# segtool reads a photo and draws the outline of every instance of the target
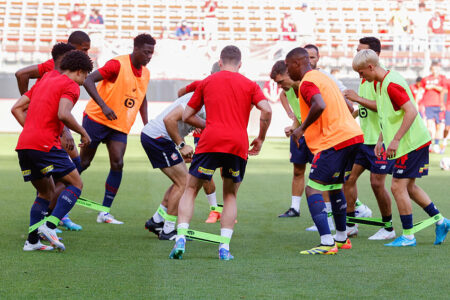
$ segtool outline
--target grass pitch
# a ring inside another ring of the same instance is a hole
[[[366,240],[379,228],[361,225],[359,237],[352,239],[353,249],[340,251],[337,256],[303,256],[298,252],[319,244],[318,234],[304,231],[312,223],[305,198],[301,202],[301,218],[280,219],[276,216],[289,208],[292,167],[288,161],[288,139],[267,139],[260,156],[249,159],[245,178],[238,195],[238,219],[230,248],[236,260],[228,262],[219,261],[217,257],[217,245],[189,241],[183,260],[177,261],[167,259],[174,242],[159,241],[155,235],[144,230],[144,223],[153,214],[170,182],[159,170],[153,170],[140,144],[138,137],[130,136],[125,159],[124,177],[111,211],[124,225],[96,224],[96,212],[76,205],[71,213],[72,219],[84,227],[80,232],[65,231],[61,234],[67,250],[62,253],[23,252],[22,248],[26,237],[29,219],[29,210],[36,194],[31,184],[23,182],[15,150],[18,134],[1,134],[0,139],[0,208],[1,231],[0,258],[0,299],[38,298],[79,299],[105,298],[116,299],[306,299],[341,298],[349,299],[370,298],[416,299],[447,298],[450,292],[447,272],[449,268],[450,240],[439,246],[434,246],[434,226],[417,233],[418,247],[395,249],[384,247],[383,242]],[[430,175],[418,181],[446,217],[450,216],[450,173],[439,170],[440,155],[431,154],[430,159]],[[98,202],[102,202],[105,180],[110,167],[105,147],[101,146],[91,166],[82,176],[84,183],[83,196]],[[204,224],[209,209],[206,198],[200,191],[191,228],[219,234],[220,224]],[[359,198],[373,210],[375,218],[379,215],[366,171],[359,181]],[[393,203],[394,226],[398,235],[402,231],[397,209]],[[427,215],[414,204],[414,221],[425,219]],[[216,174],[217,190],[221,189],[221,178]]]

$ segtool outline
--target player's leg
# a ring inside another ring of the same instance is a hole
[[[300,217],[300,208],[301,198],[304,191],[305,185],[305,180],[304,176],[306,165],[306,163],[311,163],[314,156],[313,155],[307,146],[304,137],[300,138],[298,147],[292,136],[290,139],[290,162],[293,163],[293,171],[291,201],[291,207],[283,214],[279,215],[279,217]]]
[[[412,179],[407,186],[409,195],[418,205],[422,207],[427,214],[432,217],[440,213],[435,204],[431,200],[427,193],[425,191],[415,184],[415,179]],[[450,220],[443,218],[436,222],[436,238],[434,244],[441,244],[445,239],[448,232],[450,228]]]
[[[163,229],[164,225],[165,218],[164,217],[167,213],[167,209],[169,196],[171,191],[173,187],[173,183],[166,191],[163,197],[163,199],[159,207],[151,218],[146,221],[145,226],[146,229],[155,234],[159,237],[160,234]]]
[[[169,177],[173,183],[169,189],[170,191],[168,192],[167,211],[168,216],[165,220],[163,229],[160,234],[159,237],[160,240],[170,240],[174,239],[176,234],[175,225],[176,221],[175,221],[178,211],[179,201],[184,191],[186,184],[186,180],[188,173],[185,163],[184,162],[178,164],[171,167],[161,169],[161,171]]]
[[[224,205],[221,217],[221,236],[226,238],[231,239],[233,232],[235,221],[237,217],[237,202],[236,204],[237,193],[241,182],[233,182],[233,179],[229,178],[223,178],[223,195]],[[230,253],[230,248],[229,243],[221,243],[219,246],[219,259],[224,260],[229,260],[234,258]]]
[[[343,188],[345,196],[347,203],[347,216],[351,217],[355,217],[356,202],[358,194],[357,189],[357,181],[360,176],[366,168],[362,164],[362,156],[359,152],[357,155],[357,159],[354,165],[353,165],[351,173],[345,183]],[[352,237],[353,236],[357,236],[358,230],[357,224],[351,223],[347,223],[347,232],[348,236]]]
[[[207,198],[210,207],[217,207],[216,187],[213,179],[210,180],[212,181],[205,181],[203,184],[203,188]],[[205,223],[216,223],[219,219],[220,221],[221,214],[220,212],[213,210],[211,210],[208,217],[205,221]]]
[[[436,149],[434,149],[436,153],[444,154],[445,148],[444,144],[440,145],[440,141],[443,140],[444,140],[445,132],[445,123],[444,116],[442,116],[442,119],[440,114],[440,118],[437,122],[436,127],[436,134],[435,145],[438,145],[433,147]]]
[[[31,182],[37,191],[38,195],[35,200],[31,208],[30,213],[30,227],[40,222],[48,213],[48,208],[50,201],[53,196],[55,186],[52,177],[44,177],[39,179],[33,180]],[[53,250],[53,247],[45,245],[41,243],[39,238],[38,229],[36,229],[28,233],[27,239],[23,248],[24,251],[44,250]]]
[[[234,258],[230,253],[230,249],[229,242],[231,239],[237,215],[237,205],[236,200],[239,187],[244,178],[247,161],[237,156],[229,154],[220,154],[220,159],[223,163],[222,167],[223,185],[223,192],[224,206],[221,219],[221,236],[227,239],[228,243],[220,243],[219,248],[219,260],[230,260]]]
[[[110,208],[118,191],[122,179],[123,161],[124,156],[127,144],[126,141],[119,141],[110,139],[106,143],[110,161],[110,171],[106,180],[105,185],[105,191],[103,203],[102,205]],[[117,220],[110,214],[106,212],[99,212],[97,219],[97,223],[123,224],[123,222]]]

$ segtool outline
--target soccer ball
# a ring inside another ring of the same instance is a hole
[[[446,171],[450,171],[450,157],[446,157],[444,158],[440,161],[440,165],[441,169]]]

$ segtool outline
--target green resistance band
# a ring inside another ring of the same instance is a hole
[[[29,233],[30,233],[35,230],[47,221],[48,221],[56,225],[57,226],[60,220],[57,217],[53,216],[48,216],[50,217],[45,217],[44,219],[33,225],[29,227]]]
[[[197,231],[190,229],[179,229],[177,230],[179,235],[184,235],[188,238],[209,243],[217,244],[221,243],[225,244],[229,244],[230,242],[230,238],[224,237],[222,236],[209,233]]]
[[[338,190],[342,189],[343,184],[335,184],[325,185],[309,180],[307,185],[317,190],[322,191]]]
[[[82,197],[79,197],[76,203],[76,204],[95,210],[103,212],[109,212],[111,208],[103,206],[98,203],[87,199]]]
[[[347,223],[349,223],[356,224],[354,223],[362,224],[366,225],[379,226],[387,228],[392,227],[392,221],[384,222],[383,222],[381,218],[367,218],[355,217],[351,217],[347,216]]]
[[[406,235],[410,235],[415,233],[423,229],[432,225],[444,217],[440,214],[438,214],[434,216],[425,220],[419,222],[413,225],[413,228],[405,230],[403,230],[403,234]]]
[[[223,209],[223,205],[219,204],[216,206],[210,206],[210,210],[212,211],[216,211],[217,212],[222,213]]]
[[[175,222],[177,221],[177,216],[170,215],[159,206],[157,210],[157,211],[164,219],[168,221]]]

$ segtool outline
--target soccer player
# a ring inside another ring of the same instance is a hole
[[[241,63],[241,51],[235,46],[227,46],[221,51],[219,64],[221,71],[209,76],[201,82],[187,106],[183,114],[183,121],[195,126],[198,119],[196,114],[204,104],[207,117],[205,127],[192,160],[185,190],[179,204],[177,231],[188,229],[193,214],[195,198],[204,180],[211,180],[216,168],[222,167],[223,185],[223,197],[224,205],[221,217],[221,236],[226,239],[231,239],[237,213],[236,198],[239,187],[244,177],[248,154],[257,155],[262,147],[271,119],[271,109],[259,86],[242,75],[238,73]],[[254,104],[261,111],[259,135],[252,142],[250,151],[248,141],[247,128],[250,112]],[[176,242],[170,254],[170,258],[181,259],[185,249],[186,236],[178,234],[176,238]],[[234,259],[230,253],[229,242],[219,244],[219,259],[224,260]]]
[[[213,179],[210,181],[205,181],[203,184],[203,188],[207,198],[210,208],[217,207],[216,189],[215,184]],[[179,89],[178,94],[179,98],[187,93],[194,92],[200,81],[195,81],[190,84],[186,86]],[[221,213],[215,210],[210,210],[209,216],[205,221],[205,223],[215,223],[220,220]],[[202,130],[197,128],[193,131],[194,143],[195,147],[196,147],[201,136]],[[220,71],[219,63],[215,62],[212,67],[211,74],[213,74]]]
[[[392,200],[385,186],[385,181],[387,174],[391,174],[393,165],[393,161],[387,159],[385,155],[379,157],[375,156],[374,149],[381,131],[379,123],[376,104],[376,94],[373,82],[369,82],[362,78],[359,87],[358,94],[352,90],[347,90],[343,93],[347,98],[359,104],[359,109],[360,125],[364,135],[364,142],[359,149],[350,175],[344,186],[344,191],[347,202],[347,216],[356,217],[355,209],[355,205],[357,197],[357,181],[360,176],[366,169],[370,171],[370,183],[379,207],[383,222],[390,222],[392,225],[392,211],[391,206]],[[372,37],[365,37],[360,39],[357,51],[364,49],[371,49],[379,55],[381,50],[381,44],[378,38]],[[379,229],[375,234],[369,237],[369,240],[383,240],[395,238],[395,232],[392,226]],[[358,235],[358,225],[353,223],[347,223],[347,233],[350,237]]]
[[[192,160],[193,148],[185,143],[184,138],[195,128],[190,125],[182,121],[182,115],[187,104],[194,93],[191,92],[179,98],[155,118],[147,123],[143,129],[141,135],[141,142],[154,169],[159,168],[173,183],[167,190],[159,207],[166,212],[169,217],[163,218],[158,211],[146,222],[145,227],[150,231],[158,235],[160,240],[171,240],[175,239],[176,232],[175,227],[175,220],[178,213],[178,204],[185,188],[188,173],[186,165],[184,161],[189,162]],[[203,120],[194,127],[199,128],[203,128],[206,115],[203,107],[196,115]]]
[[[43,63],[36,65],[32,65],[18,70],[15,74],[17,81],[20,94],[23,95],[28,89],[30,79],[35,79],[39,80],[44,74],[58,68],[56,60],[52,57],[52,58]],[[74,145],[74,141],[70,131],[66,128],[65,128],[61,137],[61,143],[63,148],[69,155],[76,166],[78,171],[81,172],[81,165],[80,156],[77,149]],[[84,31],[75,31],[70,34],[67,44],[77,49],[84,52],[87,54],[90,47],[90,38]],[[62,225],[68,229],[78,231],[83,227],[75,223],[66,215],[62,220]],[[56,50],[56,54],[60,53],[60,60],[65,52],[63,51],[68,51],[68,47],[66,47],[59,45]],[[56,195],[65,188],[63,184],[57,182],[56,191],[57,189]],[[51,203],[50,208],[54,207],[55,203]]]
[[[63,57],[66,53],[75,49],[71,44],[59,43],[52,47],[52,58],[45,63],[40,65],[31,66],[20,70],[16,73],[18,79],[18,83],[22,82],[23,77],[27,78],[26,82],[20,91],[28,90],[28,76],[34,72],[34,69],[42,65],[51,64],[53,68],[52,70],[44,69],[40,75],[42,76],[49,71],[55,70],[61,73],[59,66]],[[65,127],[61,136],[61,144],[64,150],[67,152],[77,168],[80,172],[80,156],[77,150],[71,133],[69,129]],[[82,229],[81,225],[74,223],[68,215],[61,219],[61,224],[69,230],[78,231]],[[50,203],[49,208],[50,212],[55,207],[58,196],[65,188],[64,184],[61,182],[57,182],[55,195]],[[30,98],[28,101],[21,98],[21,101],[17,101],[14,106],[15,109],[22,109],[25,114],[28,107]],[[21,70],[29,70],[23,72]],[[39,77],[37,82],[39,82]]]
[[[133,52],[128,55],[119,56],[109,61],[101,68],[89,75],[84,84],[86,90],[92,98],[87,104],[83,121],[83,126],[89,134],[92,140],[91,144],[87,147],[82,149],[80,154],[82,169],[88,168],[101,142],[106,143],[110,161],[110,171],[105,184],[105,190],[103,206],[110,207],[117,193],[122,179],[123,159],[127,143],[127,136],[136,118],[137,113],[139,110],[144,126],[148,121],[146,92],[150,77],[150,73],[146,66],[151,60],[156,42],[150,34],[141,34],[135,37]],[[117,220],[110,214],[106,212],[99,212],[97,219],[97,223],[124,224]],[[96,87],[95,82],[100,82]]]
[[[31,181],[38,193],[30,212],[30,226],[40,222],[47,213],[49,204],[55,192],[54,179],[64,182],[66,187],[59,196],[55,207],[45,223],[29,233],[23,249],[27,251],[40,250],[51,250],[54,248],[40,244],[38,231],[42,234],[54,245],[64,251],[66,247],[59,240],[55,230],[60,221],[73,207],[81,193],[83,183],[76,168],[67,154],[61,147],[60,138],[64,125],[81,135],[81,142],[80,147],[84,147],[90,143],[89,135],[76,121],[70,111],[77,101],[80,93],[79,85],[82,85],[88,73],[92,71],[92,62],[86,54],[80,51],[72,51],[64,56],[60,66],[61,74],[55,70],[46,74],[39,83],[21,97],[25,101],[31,100],[27,112],[19,109],[12,112],[20,124],[24,127],[17,144],[16,151],[18,152],[19,162],[25,181]]]
[[[376,92],[376,100],[377,110],[381,127],[381,132],[375,148],[375,154],[381,157],[383,150],[383,143],[387,145],[386,154],[389,159],[396,160],[393,170],[393,176],[391,190],[398,207],[404,233],[392,242],[384,245],[393,247],[416,246],[416,240],[414,236],[411,197],[436,223],[436,235],[435,244],[441,244],[444,240],[450,227],[450,221],[444,218],[426,193],[415,183],[416,179],[428,175],[429,153],[428,148],[431,143],[431,139],[426,127],[418,114],[415,101],[406,81],[398,72],[387,70],[380,66],[378,56],[372,49],[366,49],[358,52],[353,61],[353,69],[363,78],[369,82],[377,81]]]
[[[308,52],[303,48],[298,47],[290,51],[286,57],[286,63],[289,75],[294,81],[301,81],[298,93],[302,122],[300,126],[291,132],[298,146],[299,139],[304,135],[306,143],[314,156],[309,177],[309,181],[305,190],[311,215],[320,235],[320,245],[309,250],[301,251],[300,254],[337,254],[338,248],[351,249],[351,243],[346,234],[346,201],[342,189],[342,185],[347,172],[350,172],[359,144],[363,142],[363,133],[349,111],[346,101],[333,80],[328,76],[317,70],[313,70],[310,65]],[[327,221],[327,215],[323,197],[323,191],[328,191],[333,213],[336,229],[334,240]]]
[[[440,148],[439,146],[440,138],[442,138],[444,123],[440,115],[441,111],[445,111],[444,98],[442,94],[444,93],[446,83],[446,79],[444,75],[440,74],[440,68],[439,63],[433,62],[430,68],[431,74],[428,76],[422,79],[422,85],[425,90],[422,101],[422,103],[425,107],[425,113],[427,121],[427,127],[434,143],[430,150],[436,153],[440,153]]]

